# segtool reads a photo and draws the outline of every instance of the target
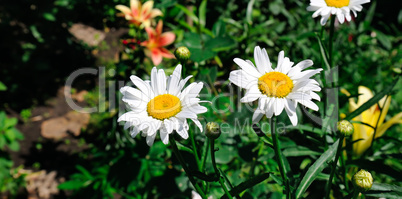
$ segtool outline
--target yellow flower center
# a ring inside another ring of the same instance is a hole
[[[157,96],[148,102],[147,106],[147,110],[148,114],[154,118],[159,120],[163,120],[174,116],[181,111],[181,103],[179,98],[173,95],[169,94],[165,94]]]
[[[273,97],[282,98],[286,97],[292,90],[294,86],[292,80],[286,75],[280,72],[269,72],[262,76],[258,79],[258,87],[261,92],[269,97]]]
[[[341,8],[349,5],[350,0],[325,0],[325,1],[327,5],[327,6],[332,7]]]

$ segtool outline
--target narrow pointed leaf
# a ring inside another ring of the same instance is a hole
[[[327,151],[324,152],[308,170],[301,181],[296,191],[296,198],[301,198],[302,195],[316,178],[328,164],[328,162],[334,158],[337,148],[339,142],[339,138],[334,144],[329,147]]]

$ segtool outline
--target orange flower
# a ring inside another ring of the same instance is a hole
[[[143,5],[137,0],[130,0],[130,9],[126,6],[122,5],[118,5],[115,7],[123,13],[119,14],[123,16],[129,21],[137,26],[142,27],[141,24],[145,27],[149,27],[151,24],[152,19],[158,16],[163,16],[162,12],[158,9],[153,9],[153,6],[154,2],[152,1],[148,1],[143,4],[145,5]]]
[[[171,32],[168,32],[162,33],[163,22],[160,20],[157,25],[156,29],[155,29],[148,27],[145,29],[148,35],[148,40],[141,43],[141,47],[142,46],[146,47],[145,52],[146,55],[151,58],[154,65],[159,65],[161,62],[163,57],[171,59],[175,57],[174,56],[171,52],[164,48],[164,46],[166,46],[174,42],[175,38],[175,34]]]

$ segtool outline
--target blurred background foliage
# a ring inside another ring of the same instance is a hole
[[[314,67],[323,67],[316,34],[322,32],[327,35],[328,28],[321,29],[317,19],[311,17],[312,13],[306,11],[308,1],[285,0],[236,0],[196,1],[156,0],[154,6],[162,11],[165,29],[176,33],[176,41],[169,49],[173,51],[175,47],[186,46],[193,53],[186,67],[186,75],[194,75],[196,81],[205,81],[213,91],[205,94],[214,103],[208,106],[230,111],[223,112],[209,111],[202,116],[204,121],[228,122],[218,143],[217,162],[234,186],[261,173],[277,170],[272,149],[262,143],[252,130],[250,119],[253,113],[240,105],[237,96],[229,96],[229,92],[240,93],[236,88],[230,87],[227,80],[230,72],[238,67],[232,62],[235,57],[253,60],[253,50],[256,45],[266,48],[272,62],[276,64],[277,55],[282,49],[295,63],[309,58],[315,62]],[[134,54],[119,42],[130,37],[124,18],[117,17],[116,4],[130,5],[128,0],[53,0],[42,1],[15,0],[0,3],[0,43],[2,47],[0,57],[0,86],[8,88],[0,93],[0,107],[5,110],[20,113],[22,118],[29,118],[31,109],[45,104],[65,82],[66,78],[75,70],[84,67],[96,68],[101,65],[106,67],[106,82],[118,80],[128,80],[131,73],[143,78],[149,78],[149,72],[153,65],[143,54]],[[89,91],[84,100],[89,107],[104,105],[111,111],[91,114],[91,122],[84,132],[78,137],[86,147],[75,154],[73,164],[75,169],[64,176],[67,180],[58,187],[73,198],[189,198],[192,189],[186,176],[168,146],[159,141],[149,148],[142,137],[131,138],[117,122],[118,108],[109,103],[116,99],[120,104],[117,85],[107,85],[105,96],[99,98],[100,93],[96,77],[90,76],[74,84],[75,89]],[[349,91],[354,97],[358,96],[357,87],[363,85],[378,93],[388,87],[401,72],[402,58],[402,19],[401,2],[373,0],[370,4],[365,4],[362,12],[350,23],[336,25],[334,61],[339,68],[339,85]],[[401,186],[402,179],[401,146],[401,126],[396,125],[388,130],[385,136],[377,140],[371,151],[359,159],[348,154],[348,171],[339,171],[338,175],[346,175],[349,179],[357,167],[369,169],[374,176],[375,182],[389,183]],[[288,129],[281,139],[283,152],[289,160],[295,174],[303,174],[324,150],[327,137],[320,132],[301,131],[297,129]],[[8,150],[18,150],[18,141],[24,137],[13,127],[19,121],[0,112],[0,191],[10,196],[24,196],[25,192],[18,191],[18,187],[24,186],[23,174],[13,178],[13,173],[19,165],[13,165]],[[102,42],[94,47],[78,39],[70,32],[72,25],[81,23],[101,31],[107,35],[121,29],[124,33],[114,42]],[[245,198],[282,198],[282,188],[276,184],[277,179],[271,178],[241,194]],[[392,101],[386,120],[400,112],[402,104],[401,82],[399,80],[392,94]],[[324,171],[310,187],[304,197],[321,198],[328,171]],[[180,148],[191,167],[195,168],[195,161],[191,154],[189,140],[182,140]],[[103,59],[96,52],[111,49],[114,45],[119,51],[117,58]],[[194,129],[198,146],[204,146],[206,138],[193,124],[189,128]],[[177,60],[164,60],[160,66],[170,73],[177,64]],[[332,193],[336,197],[348,195],[340,181]],[[340,94],[341,113],[348,113],[348,98]],[[216,197],[224,194],[216,182],[210,186],[210,193]],[[313,127],[313,122],[300,116],[306,126]],[[282,115],[279,119],[286,126],[291,123]],[[207,163],[207,171],[213,172],[212,166]],[[20,118],[19,124],[29,123]],[[117,71],[111,76],[109,71]]]

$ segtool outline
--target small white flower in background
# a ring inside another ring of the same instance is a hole
[[[331,15],[336,15],[338,19],[338,20],[341,24],[345,22],[345,17],[347,21],[351,21],[351,16],[350,12],[352,11],[355,17],[357,17],[357,12],[362,10],[362,4],[368,3],[371,1],[369,0],[310,0],[310,6],[306,7],[308,11],[315,11],[313,14],[313,18],[315,18],[319,16],[323,16],[322,17],[320,21],[323,26],[325,25],[328,19]]]
[[[266,50],[257,46],[254,50],[254,59],[257,67],[249,60],[246,61],[235,57],[234,61],[242,69],[233,71],[230,74],[229,80],[236,85],[242,88],[246,89],[246,94],[240,101],[244,103],[252,102],[258,100],[258,107],[254,113],[253,118],[253,122],[258,122],[264,114],[268,119],[275,115],[280,115],[284,108],[294,127],[298,123],[296,112],[296,108],[298,103],[316,111],[320,108],[311,99],[320,100],[319,94],[314,93],[321,90],[317,81],[309,78],[323,70],[321,69],[307,70],[301,71],[313,65],[312,60],[305,60],[300,62],[294,66],[290,59],[284,56],[283,50],[279,54],[277,67],[273,69]]]
[[[191,199],[202,199],[202,198],[197,192],[193,191],[192,190],[192,194]],[[208,199],[213,199],[213,197],[211,196],[209,196]]]
[[[184,88],[185,83],[193,76],[189,76],[185,79],[181,79],[181,73],[182,67],[179,63],[171,76],[167,77],[162,69],[157,70],[155,66],[151,72],[151,81],[145,79],[145,81],[134,75],[130,77],[131,80],[137,88],[126,86],[121,88],[120,91],[123,95],[123,99],[130,111],[122,115],[118,118],[118,122],[122,121],[126,122],[124,128],[127,129],[131,127],[130,134],[134,137],[142,130],[142,136],[146,137],[146,142],[149,146],[153,145],[157,132],[159,129],[161,139],[164,144],[168,143],[170,134],[175,130],[182,138],[188,139],[188,126],[187,119],[191,119],[199,128],[202,132],[202,126],[197,117],[197,114],[205,113],[208,109],[198,104],[202,102],[198,97],[199,93],[203,87],[203,83],[192,83]]]

